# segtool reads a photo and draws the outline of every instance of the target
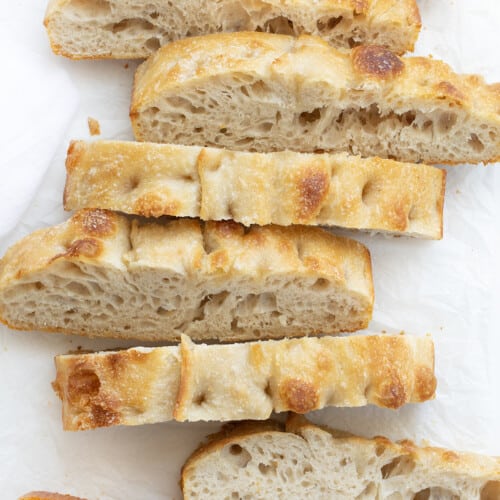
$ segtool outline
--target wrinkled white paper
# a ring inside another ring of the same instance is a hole
[[[378,237],[349,233],[371,248],[376,292],[375,314],[369,331],[405,332],[412,334],[432,333],[436,342],[437,399],[424,404],[410,405],[396,412],[370,408],[318,411],[312,417],[315,421],[364,435],[382,434],[394,439],[409,438],[446,447],[500,455],[500,362],[500,263],[500,165],[449,167],[443,241],[436,242]],[[207,434],[219,428],[218,424],[188,424],[170,423],[131,428],[110,428],[90,432],[64,433],[61,428],[60,404],[49,384],[54,379],[53,355],[78,347],[94,349],[131,345],[111,340],[94,340],[50,334],[14,332],[0,326],[0,497],[11,500],[32,489],[60,491],[92,499],[149,500],[180,497],[178,483],[181,464]],[[32,230],[67,219],[61,207],[65,152],[70,138],[88,138],[87,116],[100,120],[103,138],[132,139],[128,110],[132,78],[136,63],[109,61],[72,62],[51,54],[42,24],[44,1],[11,2],[9,17],[0,18],[0,46],[14,52],[23,47],[39,52],[39,58],[64,70],[78,90],[80,105],[34,199],[15,230],[0,241],[0,252]],[[447,60],[458,72],[479,72],[490,82],[500,81],[500,6],[496,0],[422,0],[420,4],[424,26],[416,52]],[[2,116],[2,138],[6,137],[10,117]],[[24,108],[21,100],[18,108],[30,122],[32,110]],[[24,136],[25,148],[31,148],[38,138]],[[7,196],[0,181],[0,197]],[[32,82],[33,93],[37,93],[37,81]],[[2,99],[10,99],[2,92]]]

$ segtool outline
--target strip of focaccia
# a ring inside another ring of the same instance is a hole
[[[500,159],[500,84],[488,85],[479,76],[457,75],[443,62],[421,57],[401,58],[380,46],[361,46],[347,53],[333,49],[317,37],[307,36],[296,38],[281,35],[242,33],[209,35],[182,40],[163,47],[137,69],[131,108],[131,116],[136,139],[146,141],[224,147],[233,149],[267,152],[289,149],[302,152],[341,151],[413,162],[442,163],[491,162]]]
[[[419,447],[409,440],[396,443],[382,437],[368,439],[313,425],[302,416],[292,415],[284,426],[276,422],[251,422],[227,425],[219,434],[213,436],[188,459],[182,470],[182,487],[185,500],[213,498],[241,498],[264,499],[315,498],[342,500],[493,500],[500,499],[500,459],[431,447]]]
[[[405,164],[378,158],[364,159],[346,154],[303,154],[289,151],[265,154],[229,151],[222,149],[148,143],[109,141],[88,142],[78,141],[71,144],[66,162],[67,174],[64,203],[66,209],[99,208],[146,216],[176,216],[199,217],[204,220],[234,220],[245,225],[298,224],[336,226],[438,239],[442,237],[442,219],[446,171],[425,165]]]
[[[56,356],[57,377],[54,386],[63,402],[63,425],[67,431],[115,425],[134,425],[172,420],[180,421],[266,419],[273,412],[292,411],[303,413],[329,406],[361,406],[372,404],[388,408],[398,408],[406,403],[425,401],[434,397],[435,387],[433,342],[429,337],[393,336],[375,336],[327,337],[221,345],[196,345],[183,335],[181,347],[135,348],[123,351]]]
[[[372,316],[373,292],[370,257],[367,249],[356,241],[335,236],[319,228],[299,226],[253,226],[247,229],[233,222],[202,222],[190,219],[149,221],[134,219],[103,210],[81,210],[65,223],[33,233],[12,247],[0,262],[0,319],[13,328],[147,340],[177,341],[183,332],[198,340],[213,339],[224,341],[272,338],[353,331],[366,327]]]
[[[184,0],[175,4],[162,0],[50,0],[44,21],[54,52],[74,59],[89,58],[144,58],[150,55],[162,45],[180,38],[218,32],[249,31],[260,31],[296,35],[306,33],[318,35],[337,47],[347,49],[361,44],[376,43],[401,53],[412,50],[421,26],[417,0],[317,0],[313,2],[306,0],[239,0],[235,2],[210,0]]]

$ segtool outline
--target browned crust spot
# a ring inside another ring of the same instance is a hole
[[[91,416],[93,427],[107,427],[119,424],[120,422],[120,418],[119,414],[108,406],[101,404],[97,403],[91,405]]]
[[[102,246],[100,242],[94,239],[90,238],[80,239],[75,241],[69,246],[67,250],[63,255],[67,257],[77,257],[82,256],[86,257],[93,258],[97,257],[102,251]]]
[[[305,222],[317,215],[328,192],[329,188],[329,178],[326,172],[316,172],[309,170],[298,181],[299,200],[296,215],[299,222]]]
[[[379,399],[379,405],[387,408],[396,409],[404,405],[408,400],[405,387],[398,374],[393,373],[388,375],[388,380],[382,384]]]
[[[436,91],[438,95],[438,98],[448,98],[454,101],[455,103],[460,104],[466,99],[466,96],[450,82],[446,81],[440,81],[436,86]]]
[[[415,382],[415,398],[419,401],[425,401],[430,399],[434,397],[436,388],[437,382],[436,378],[432,370],[428,367],[424,366],[421,366],[416,369]]]
[[[164,215],[173,216],[180,215],[180,206],[179,202],[173,201],[165,203],[160,195],[153,193],[147,193],[136,200],[133,207],[133,212],[147,217],[159,217]]]
[[[354,69],[361,74],[367,75],[382,79],[392,78],[402,73],[404,69],[404,63],[396,54],[381,46],[373,45],[368,46],[361,46],[354,49],[352,57],[353,61]]]
[[[317,408],[319,401],[319,397],[315,388],[311,383],[298,379],[288,379],[280,384],[279,391],[280,397],[285,403],[288,410],[293,411],[300,414],[304,414]]]
[[[113,219],[112,213],[106,210],[98,209],[87,210],[82,213],[81,220],[82,226],[85,232],[95,236],[102,237],[109,236],[113,234],[115,230],[115,223]]]
[[[99,392],[101,384],[99,378],[96,373],[92,370],[84,368],[77,369],[68,377],[67,388],[67,396],[69,401],[73,403],[77,403],[82,400],[89,400],[97,396]]]
[[[67,172],[72,171],[79,164],[81,156],[82,156],[85,148],[82,142],[74,140],[70,142],[67,152],[66,159],[65,163]]]
[[[367,0],[353,0],[353,9],[355,14],[358,15],[365,15],[368,11],[368,4]]]
[[[135,366],[139,364],[143,364],[147,362],[150,353],[146,353],[135,350],[128,350],[126,351],[118,352],[107,355],[104,359],[108,364],[110,369],[115,377],[119,376],[120,371],[127,370],[131,365]]]
[[[225,238],[229,238],[238,235],[243,234],[244,231],[242,226],[236,222],[231,220],[226,221],[221,221],[213,222],[213,227],[218,235]]]

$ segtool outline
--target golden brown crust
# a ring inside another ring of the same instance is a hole
[[[404,121],[404,114],[410,110],[420,111],[425,119],[435,111],[445,114],[452,108],[461,113],[462,119],[471,123],[470,150],[454,156],[447,150],[439,149],[434,143],[427,153],[421,147],[417,156],[408,145],[408,151],[402,149],[398,157],[431,163],[494,162],[500,160],[500,96],[495,85],[488,85],[480,76],[458,75],[444,62],[422,57],[399,57],[383,48],[375,46],[356,47],[350,54],[336,50],[315,37],[304,35],[297,38],[263,33],[242,32],[233,34],[218,34],[177,41],[164,47],[139,67],[135,77],[133,96],[130,111],[135,137],[139,140],[165,141],[169,139],[169,134],[161,134],[141,121],[142,113],[153,107],[162,107],[163,99],[180,95],[191,87],[216,89],[218,79],[226,79],[235,74],[246,74],[291,92],[291,99],[305,104],[304,114],[313,113],[314,102],[307,102],[307,94],[301,95],[294,82],[298,79],[301,83],[298,89],[328,89],[317,93],[329,96],[316,105],[318,109],[336,100],[346,102],[346,111],[372,105],[377,106],[382,117],[396,114],[399,120]],[[335,147],[326,140],[315,143],[299,142],[297,146],[287,142],[278,142],[284,148],[312,151],[319,149],[330,150]],[[474,140],[474,129],[479,134],[482,124],[492,131],[491,138],[478,142]],[[262,136],[247,146],[260,151],[268,136]],[[436,132],[449,139],[445,121],[436,124]],[[222,138],[218,143],[228,147],[236,147],[233,141]],[[362,144],[353,144],[360,151],[364,151]],[[348,150],[347,146],[342,142],[341,150]],[[213,143],[212,136],[204,142]],[[252,129],[247,127],[245,131],[251,134]],[[285,114],[289,116],[292,112],[288,109]]]
[[[361,406],[372,404],[394,409],[411,402],[433,399],[436,381],[433,370],[433,343],[428,337],[383,336],[329,337],[223,345],[194,344],[184,335],[180,348],[172,347],[60,356],[56,358],[57,375],[54,388],[63,402],[63,422],[65,430],[81,430],[120,424],[127,425],[173,420],[177,421],[267,419],[273,410],[278,412],[289,411],[303,413],[329,406]]]
[[[373,309],[373,289],[369,251],[364,246],[355,241],[333,235],[319,228],[292,226],[285,228],[277,226],[252,227],[247,230],[241,225],[231,222],[201,222],[189,219],[157,222],[135,220],[131,222],[124,216],[103,210],[83,210],[61,225],[35,232],[9,249],[0,262],[0,319],[12,327],[20,329],[53,331],[94,336],[138,337],[144,340],[177,340],[180,332],[172,329],[167,316],[162,330],[138,331],[129,327],[126,332],[115,328],[93,328],[91,320],[77,324],[71,321],[57,323],[22,315],[12,316],[19,312],[15,305],[11,309],[6,297],[27,282],[32,291],[43,295],[48,290],[38,281],[48,274],[62,272],[73,265],[91,265],[95,271],[115,272],[125,276],[137,268],[165,273],[173,267],[196,278],[197,285],[204,279],[208,284],[217,279],[226,280],[228,284],[237,279],[260,280],[267,276],[293,275],[298,279],[327,280],[350,295],[359,308],[359,321],[345,324],[345,330],[354,330],[366,327]],[[253,328],[235,330],[213,331],[225,341],[239,340],[252,338]],[[296,327],[294,332],[289,325],[277,325],[283,336],[303,334],[304,329]],[[325,329],[334,328],[334,324],[330,323]],[[204,331],[197,335],[207,335]],[[281,336],[277,330],[274,335]]]
[[[281,225],[299,224],[336,226],[433,238],[442,238],[442,218],[446,171],[424,165],[406,164],[378,158],[363,158],[345,154],[305,154],[286,152],[264,154],[237,152],[222,149],[110,141],[73,142],[68,150],[66,183],[64,201],[65,209],[72,210],[87,207],[110,209],[133,214],[158,217],[163,215],[197,217],[207,220],[234,219],[246,225],[275,223]]]
[[[33,491],[22,496],[17,500],[85,500],[84,498],[63,494],[46,492],[44,491]]]
[[[461,487],[477,494],[477,498],[492,500],[497,498],[500,491],[500,457],[491,457],[454,451],[433,447],[419,447],[409,440],[393,442],[384,437],[378,436],[370,439],[312,424],[302,416],[290,413],[285,426],[275,421],[262,422],[244,422],[240,424],[232,424],[230,428],[212,436],[193,453],[184,464],[181,475],[181,487],[185,496],[189,497],[191,480],[200,467],[206,471],[204,464],[217,463],[217,459],[225,449],[235,446],[250,450],[259,445],[271,456],[278,458],[273,452],[273,439],[289,434],[301,438],[305,448],[313,447],[320,456],[333,456],[331,463],[321,463],[322,471],[331,468],[332,475],[341,474],[336,461],[338,450],[342,450],[340,455],[349,462],[353,461],[361,467],[376,460],[382,465],[380,478],[370,476],[371,484],[376,484],[385,480],[391,481],[391,473],[400,463],[407,464],[409,470],[402,472],[406,477],[402,481],[412,482],[417,489],[426,488],[424,482],[429,482],[429,486],[450,485],[455,482],[452,478],[460,478]],[[401,491],[405,488],[395,480],[388,491]],[[321,446],[332,446],[331,452],[326,448],[322,453]],[[289,457],[281,455],[280,460],[286,461]],[[417,476],[411,477],[414,469]],[[280,438],[276,443],[284,443]],[[421,498],[418,493],[413,498]],[[421,492],[425,494],[430,488]]]
[[[371,45],[373,46],[363,46],[353,49],[352,56],[354,70],[364,75],[376,78],[385,79],[397,76],[403,72],[404,68],[404,62],[394,53],[381,46]]]

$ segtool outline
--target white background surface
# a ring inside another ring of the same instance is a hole
[[[449,167],[443,241],[433,242],[352,235],[367,244],[372,253],[377,305],[370,330],[416,334],[433,333],[436,345],[437,400],[420,405],[410,405],[396,412],[371,408],[346,410],[331,409],[315,412],[314,420],[365,435],[384,434],[394,439],[407,438],[452,448],[500,455],[500,328],[500,165]],[[50,387],[54,374],[52,356],[80,346],[95,349],[127,345],[116,341],[94,340],[51,334],[12,332],[0,326],[0,498],[8,500],[35,488],[71,493],[90,499],[146,500],[181,497],[177,485],[181,464],[204,436],[219,427],[215,424],[161,424],[132,428],[115,428],[76,433],[61,432],[60,404]],[[100,120],[103,138],[132,139],[127,110],[135,62],[124,68],[124,62],[72,62],[51,54],[42,23],[45,0],[17,0],[0,14],[0,54],[4,62],[0,86],[3,116],[0,125],[0,234],[7,231],[19,212],[20,223],[0,240],[0,251],[34,229],[67,219],[61,207],[65,152],[70,138],[88,138],[87,116]],[[496,0],[421,0],[423,27],[417,53],[445,59],[459,72],[481,72],[489,82],[500,81],[500,3]],[[34,96],[46,105],[34,107]],[[47,169],[40,186],[38,176]],[[13,127],[24,120],[26,128]]]

